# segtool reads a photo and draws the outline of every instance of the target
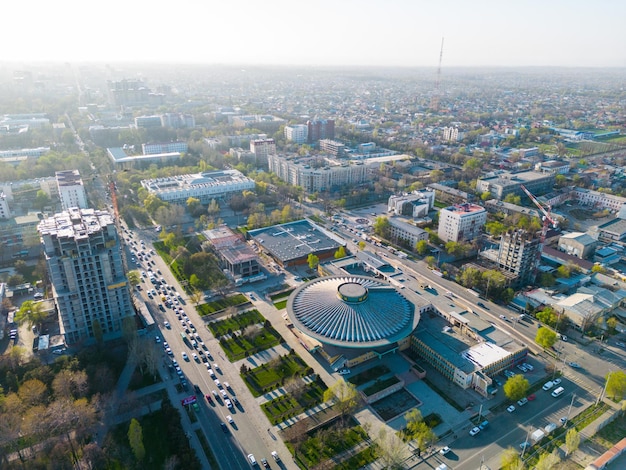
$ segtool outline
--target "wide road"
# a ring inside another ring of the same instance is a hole
[[[244,385],[239,373],[224,356],[218,343],[212,336],[193,306],[163,260],[157,255],[152,255],[147,261],[136,267],[141,271],[150,268],[156,273],[158,268],[161,272],[159,278],[164,278],[168,285],[172,285],[185,301],[176,307],[182,308],[204,342],[213,358],[209,364],[217,364],[218,368],[212,367],[219,382],[229,382],[231,389],[227,391],[230,398],[236,395],[241,404],[229,410],[222,398],[216,400],[213,396],[213,404],[209,404],[203,396],[214,390],[220,393],[204,362],[193,360],[192,353],[197,352],[183,341],[181,334],[184,329],[174,310],[169,307],[159,311],[160,295],[152,300],[147,297],[147,290],[155,288],[148,279],[141,282],[143,299],[152,304],[152,311],[163,339],[168,343],[189,384],[188,388],[176,397],[171,397],[172,401],[178,403],[185,397],[196,394],[200,408],[199,423],[221,468],[226,469],[246,469],[251,468],[246,456],[252,452],[259,463],[261,458],[266,458],[270,464],[276,464],[271,457],[270,452],[276,450],[284,461],[291,462],[291,458],[282,442],[274,440],[275,436],[267,431],[269,423],[256,401]],[[136,231],[132,238],[138,245],[140,239],[144,240],[148,249],[152,248],[151,239],[156,238],[149,230]],[[227,423],[228,433],[223,432],[220,423]],[[227,415],[233,416],[234,424],[228,424]],[[190,360],[186,361],[181,356],[184,351]],[[170,330],[163,325],[165,321],[170,322]],[[198,386],[201,393],[194,391],[194,385]],[[170,363],[170,358],[164,354],[165,361]],[[172,371],[172,376],[176,379],[176,374]]]

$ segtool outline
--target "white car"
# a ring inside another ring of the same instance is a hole
[[[506,408],[507,412],[511,413],[515,411],[515,409],[516,409],[514,405],[510,405],[510,406]]]
[[[187,354],[185,353],[187,352],[182,352],[182,356],[183,360],[188,361],[189,361],[189,358]]]
[[[234,421],[231,415],[227,415],[226,417],[228,422],[231,424],[234,424]]]
[[[233,407],[232,403],[230,399],[224,399],[225,405],[226,403],[227,408],[232,409]]]
[[[518,401],[517,403],[519,407],[526,405],[528,403],[528,399],[527,398],[523,398],[519,400]]]
[[[522,366],[524,367],[529,371],[530,371],[534,370],[534,368],[531,364],[527,363],[523,363]]]
[[[478,427],[473,427],[469,432],[470,436],[476,436],[479,432],[480,434],[481,429]]]
[[[220,392],[223,398],[228,398],[228,394],[227,393],[224,389],[220,389]]]
[[[197,354],[196,353],[192,353],[192,358],[193,356],[194,361],[199,362],[199,359]]]
[[[253,454],[248,454],[247,458],[252,466],[257,466],[258,464]]]
[[[559,385],[561,383],[561,379],[557,378],[552,381],[554,385]]]
[[[440,449],[439,453],[442,455],[445,455],[451,451],[451,449],[447,446],[446,446],[441,449]]]
[[[167,329],[171,329],[171,326],[169,322],[168,321],[164,321],[164,325]]]

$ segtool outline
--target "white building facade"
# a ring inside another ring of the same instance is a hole
[[[76,207],[82,209],[88,209],[88,204],[87,197],[84,185],[78,170],[68,170],[66,171],[60,171],[55,173],[59,196],[63,210],[67,210]]]
[[[302,144],[307,142],[308,132],[308,127],[305,125],[292,125],[288,126],[285,126],[284,131],[285,139],[298,144]]]
[[[477,237],[480,233],[487,220],[487,212],[483,207],[476,205],[467,203],[447,207],[440,210],[439,217],[438,237],[445,242],[452,241],[456,242],[471,241]]]

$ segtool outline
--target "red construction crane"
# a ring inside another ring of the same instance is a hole
[[[540,262],[541,255],[547,232],[551,224],[553,228],[557,227],[558,223],[551,215],[551,206],[547,205],[547,210],[527,188],[523,185],[520,186],[525,193],[537,207],[543,215],[542,219],[543,223],[540,237],[540,241],[537,253],[537,262],[535,268],[535,272],[538,267]]]

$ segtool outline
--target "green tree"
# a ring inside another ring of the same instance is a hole
[[[476,268],[470,267],[466,267],[463,271],[460,276],[460,282],[464,287],[469,288],[473,288],[479,285],[482,279],[482,274],[480,270]]]
[[[495,237],[500,237],[505,231],[506,233],[507,228],[504,224],[498,221],[494,221],[486,224],[485,223],[485,228],[486,232]]]
[[[503,302],[507,304],[511,302],[514,298],[515,296],[515,292],[511,287],[507,288],[500,294],[500,298]]]
[[[15,315],[14,321],[20,325],[26,323],[31,327],[34,326],[38,326],[44,321],[48,314],[43,309],[43,303],[29,300],[22,303],[21,307]]]
[[[488,296],[491,288],[494,288],[498,290],[502,289],[506,283],[506,279],[503,274],[499,271],[495,270],[487,270],[482,273],[482,279],[486,284],[486,290],[485,294]]]
[[[535,342],[541,346],[545,349],[552,347],[556,343],[557,339],[557,334],[553,331],[546,327],[540,327],[537,332]]]
[[[549,306],[536,313],[536,318],[544,324],[554,327],[558,319],[557,314],[552,307]]]
[[[605,267],[599,264],[594,264],[592,267],[591,272],[594,273],[598,273],[605,274],[607,271]]]
[[[505,383],[503,387],[504,392],[507,398],[514,401],[518,400],[526,396],[530,385],[528,381],[523,375],[519,374],[509,378]]]
[[[571,270],[569,266],[565,265],[561,265],[557,270],[557,277],[562,278],[569,278],[571,275]]]
[[[186,207],[188,212],[194,217],[198,217],[205,212],[203,207],[199,199],[194,197],[189,197],[186,202]]]
[[[202,285],[203,284],[199,277],[194,273],[189,277],[189,283],[194,289],[198,290]]]
[[[390,223],[387,217],[381,216],[377,217],[373,225],[374,230],[377,235],[385,239],[388,239],[390,235]]]
[[[350,413],[358,404],[358,394],[355,386],[352,384],[341,379],[338,380],[324,392],[323,398],[325,402],[332,401],[334,402],[334,406],[340,413],[342,420],[344,419],[346,414]]]
[[[567,185],[568,181],[567,182],[567,177],[561,174],[559,174],[555,176],[555,185],[559,188],[561,188]]]
[[[535,467],[536,470],[552,470],[560,461],[559,453],[558,452],[558,448],[555,448],[552,453],[542,453],[539,458]]]
[[[623,370],[618,370],[612,372],[607,375],[606,380],[606,392],[607,396],[611,397],[617,400],[621,400],[626,393],[626,374]]]
[[[138,271],[136,270],[130,270],[132,271],[128,271],[127,276],[129,282],[133,287],[141,283],[141,277]]]
[[[335,259],[340,259],[346,256],[346,252],[344,246],[340,246],[335,253],[334,256]]]
[[[307,261],[309,268],[313,270],[314,269],[319,265],[319,257],[312,253],[309,253],[308,258],[307,256]]]
[[[128,433],[128,437],[130,446],[136,459],[140,462],[144,460],[145,456],[145,449],[143,441],[143,433],[141,425],[135,418],[132,418],[129,426]]]
[[[194,289],[189,296],[190,300],[197,306],[203,299],[204,294],[201,290],[195,289]]]
[[[35,198],[33,202],[33,206],[37,209],[41,211],[42,211],[44,207],[49,206],[51,202],[50,198],[47,194],[47,193],[42,190],[38,190],[36,194]]]
[[[424,260],[429,267],[432,268],[436,263],[436,258],[433,256],[427,256]]]
[[[541,287],[550,287],[555,285],[556,281],[555,277],[550,273],[541,273],[539,276],[538,282]]]
[[[524,466],[523,462],[517,450],[511,447],[509,447],[502,452],[501,459],[501,464],[502,470],[523,470]]]
[[[567,453],[566,451],[566,456],[578,449],[580,442],[580,436],[578,432],[575,428],[571,428],[567,431],[565,439],[566,447]]]
[[[358,246],[359,250],[363,251],[365,249],[366,245],[366,244],[363,240],[359,241]]]
[[[610,318],[606,320],[606,324],[609,329],[609,332],[613,334],[616,332],[617,326],[619,322],[618,321],[616,317],[610,317]]]
[[[492,195],[491,192],[487,191],[486,191],[482,193],[480,197],[483,202],[488,200],[492,199]]]
[[[426,240],[421,240],[416,243],[416,247],[415,248],[418,254],[422,256],[427,253],[428,249],[428,244]]]
[[[504,201],[504,202],[513,204],[518,205],[522,204],[521,203],[521,197],[512,193],[510,193],[505,196]]]

